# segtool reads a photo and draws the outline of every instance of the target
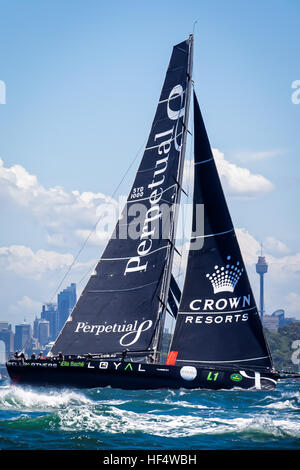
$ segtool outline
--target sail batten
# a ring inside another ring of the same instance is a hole
[[[248,312],[249,311],[254,310],[257,308],[255,307],[257,306],[246,309],[237,310],[219,311],[209,311],[209,314],[212,315],[220,315],[234,313]],[[186,312],[182,312],[182,311],[177,314],[182,315],[199,315],[199,312],[192,311]]]
[[[195,167],[196,165],[200,165],[211,161],[213,160],[213,157],[209,158],[209,159],[197,162],[194,162]]]
[[[111,261],[124,260],[128,260],[132,258],[132,256],[126,256],[128,257],[114,258],[102,258],[102,262],[105,261]],[[145,257],[150,256],[158,251],[163,250],[167,248],[168,248],[169,244],[167,244],[163,246],[158,248],[157,249],[143,255]]]
[[[224,235],[226,234],[234,231],[233,227],[232,229],[229,229],[229,230],[217,233],[213,233],[200,235],[193,236],[192,235],[191,240],[202,238],[213,237],[217,236]]]
[[[156,280],[155,282],[150,283],[137,286],[126,289],[120,289],[102,290],[89,290],[86,292],[91,293],[102,293],[111,292],[109,293],[118,292],[126,292],[147,287],[147,286],[157,284]]]

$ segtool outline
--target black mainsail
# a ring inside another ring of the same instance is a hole
[[[272,368],[271,357],[265,340],[261,323],[240,250],[220,181],[197,99],[194,92],[194,185],[193,208],[193,233],[190,243],[185,280],[168,361],[169,364],[189,364],[220,367],[229,366],[265,368]],[[198,204],[204,204],[204,227],[198,228],[196,221],[196,209]]]
[[[64,326],[52,349],[51,354],[55,355],[60,352],[71,355],[109,353],[119,352],[125,350],[143,351],[158,347],[161,339],[158,326],[163,322],[168,301],[176,221],[176,211],[172,209],[177,206],[180,198],[182,173],[191,83],[192,51],[192,35],[188,40],[176,45],[173,50],[147,144],[134,182],[121,216],[97,266],[94,273],[89,280],[73,311]]]

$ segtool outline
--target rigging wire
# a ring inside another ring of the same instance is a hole
[[[184,175],[186,178],[186,195],[185,195],[187,203],[186,203],[189,208],[189,202],[191,198],[191,194],[193,186],[191,183],[191,173],[193,161],[193,153],[194,149],[192,136],[190,139],[189,160],[184,161],[187,164],[184,169]],[[183,255],[185,248],[184,244],[185,238],[185,232],[187,215],[186,214],[186,209],[181,205],[181,221],[182,228],[181,232],[182,243],[181,252],[179,255],[180,259],[179,260],[179,265],[177,270],[177,274],[173,276],[178,282],[184,273],[183,265],[184,261],[184,257]],[[170,331],[173,332],[175,327],[175,323],[176,319],[172,315],[170,322]],[[192,120],[191,124],[191,128],[193,128],[193,113],[191,113]],[[184,176],[183,181],[184,183]]]
[[[68,268],[66,272],[55,291],[51,298],[50,303],[51,303],[61,287],[63,283],[69,274],[73,267],[75,263],[84,249],[91,236],[94,232],[101,219],[104,215],[102,213],[98,218],[96,222],[91,229],[88,235],[84,241],[82,245],[78,251],[71,264]],[[145,146],[147,140],[145,140],[137,152],[134,158],[128,167],[123,176],[121,180],[111,195],[111,199],[113,199],[127,175],[137,159],[140,153]],[[79,282],[80,284],[91,270],[89,269]]]
[[[196,25],[198,22],[198,20],[196,20],[195,22],[194,20],[193,27],[193,36],[195,33],[195,29]]]
[[[101,214],[87,236],[78,252],[77,253],[73,261],[67,270],[51,298],[49,303],[51,303],[68,275],[85,247],[92,234],[95,230],[98,224],[103,216],[103,214]],[[140,153],[145,146],[147,140],[145,140],[139,149],[134,158],[128,167],[119,183],[112,194],[111,199],[113,199],[130,170],[133,165],[138,157]],[[29,343],[30,339],[29,337],[23,346],[20,353],[24,353],[24,351]],[[81,279],[79,285],[89,273],[90,268]]]
[[[191,188],[194,186],[191,183],[191,171],[193,167],[193,152],[194,150],[192,137],[190,140],[190,151],[189,160],[186,160],[186,165],[187,163],[188,168],[185,167],[186,184],[186,192],[187,190],[186,198],[186,202],[188,209],[190,204],[191,194]],[[183,253],[185,249],[184,247],[186,222],[187,222],[187,216],[186,211],[183,207],[182,218],[182,235],[181,233],[182,241],[182,246],[179,266],[177,278],[178,278],[183,274],[182,269],[183,257]],[[193,121],[191,124],[191,128],[193,128]],[[193,117],[193,113],[191,113],[191,117]]]

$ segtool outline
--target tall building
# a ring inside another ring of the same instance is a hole
[[[4,363],[8,358],[11,353],[13,352],[14,348],[14,334],[11,327],[11,323],[10,325],[9,322],[0,321],[0,341],[4,341],[3,342],[5,346],[5,352],[2,353],[0,359],[0,363]]]
[[[38,337],[39,329],[39,325],[38,327],[40,320],[40,319],[36,317],[33,323],[33,337],[37,339]]]
[[[38,340],[41,347],[46,346],[49,340],[50,334],[49,325],[49,321],[45,320],[40,320],[38,326]]]
[[[32,329],[30,324],[24,322],[23,324],[16,325],[15,328],[14,346],[15,350],[19,351],[25,348],[25,349],[29,346],[30,340],[32,336]]]
[[[57,304],[53,303],[48,303],[42,306],[41,319],[49,322],[49,338],[52,342],[53,341],[55,340],[59,332],[58,317],[58,311]],[[37,337],[39,336],[34,336]]]
[[[26,354],[36,353],[39,350],[47,350],[50,344],[55,341],[59,333],[64,325],[77,301],[76,288],[76,284],[72,283],[57,295],[57,303],[45,303],[42,307],[40,318],[36,317],[33,323],[33,332],[31,325],[27,323],[20,324],[15,326],[15,335],[11,330],[11,325],[7,322],[0,322],[0,341],[5,341],[5,354],[7,355],[12,352],[24,350]]]
[[[71,285],[59,293],[57,298],[58,302],[58,330],[60,331],[64,325],[70,314],[73,308],[76,303],[76,284],[72,283]]]
[[[256,265],[256,272],[259,274],[260,278],[260,309],[259,307],[261,321],[262,319],[263,321],[264,309],[264,275],[267,273],[268,269],[268,265],[264,256],[263,257],[261,252],[261,256],[258,257],[258,261]]]

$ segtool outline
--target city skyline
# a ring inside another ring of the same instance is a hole
[[[14,332],[10,321],[0,321],[0,363],[4,363],[7,359],[8,355],[16,351],[21,352],[23,349],[27,355],[36,354],[36,355],[42,351],[47,353],[51,343],[55,341],[77,301],[76,286],[75,282],[58,293],[56,303],[46,304],[42,305],[39,314],[39,318],[37,312],[33,322],[27,322],[25,318],[22,323],[14,325]],[[3,348],[1,343],[5,343]]]
[[[77,301],[76,284],[72,283],[57,294],[57,302],[42,304],[39,318],[36,313],[36,317],[31,325],[24,317],[24,322],[14,325],[16,331],[13,332],[12,325],[7,321],[0,321],[0,342],[6,343],[7,350],[9,344],[10,351],[6,350],[6,355],[15,351],[19,352],[24,349],[27,354],[37,353],[41,351],[47,353],[50,347],[50,344],[54,342],[59,334]],[[278,309],[273,312],[265,312],[264,307],[264,293],[262,285],[261,273],[267,274],[267,264],[265,259],[262,255],[262,246],[261,251],[256,268],[257,273],[260,279],[259,308],[261,320],[264,327],[271,331],[276,332],[280,326],[300,320],[287,314],[284,309]],[[171,333],[174,326],[168,319],[165,326],[166,332]],[[0,363],[4,362],[4,351],[2,347],[0,350]],[[263,269],[259,268],[263,265]]]
[[[5,97],[0,104],[0,202],[1,212],[0,257],[0,319],[16,325],[25,318],[31,323],[42,305],[56,298],[58,286],[63,289],[72,282],[76,282],[79,295],[106,245],[105,233],[99,229],[90,236],[78,260],[76,255],[84,244],[102,209],[110,204],[117,208],[120,197],[127,197],[149,129],[172,46],[186,38],[194,29],[196,56],[194,67],[195,86],[218,168],[257,303],[259,303],[259,280],[255,268],[262,241],[269,268],[265,281],[265,310],[268,315],[278,309],[285,309],[286,315],[300,319],[300,277],[299,218],[295,216],[299,197],[299,130],[300,107],[297,85],[300,78],[297,58],[299,54],[300,5],[295,1],[259,2],[243,3],[235,1],[189,2],[189,7],[182,10],[180,2],[152,2],[150,6],[140,2],[117,3],[118,8],[91,0],[87,9],[75,0],[71,10],[67,4],[55,0],[49,4],[29,1],[15,9],[10,3],[3,6],[0,21],[0,41],[5,45],[0,52],[0,80],[5,86]],[[190,181],[187,175],[185,181],[188,190]],[[72,271],[63,279],[72,264]],[[115,192],[125,173],[124,181]],[[187,171],[190,156],[187,151]]]

